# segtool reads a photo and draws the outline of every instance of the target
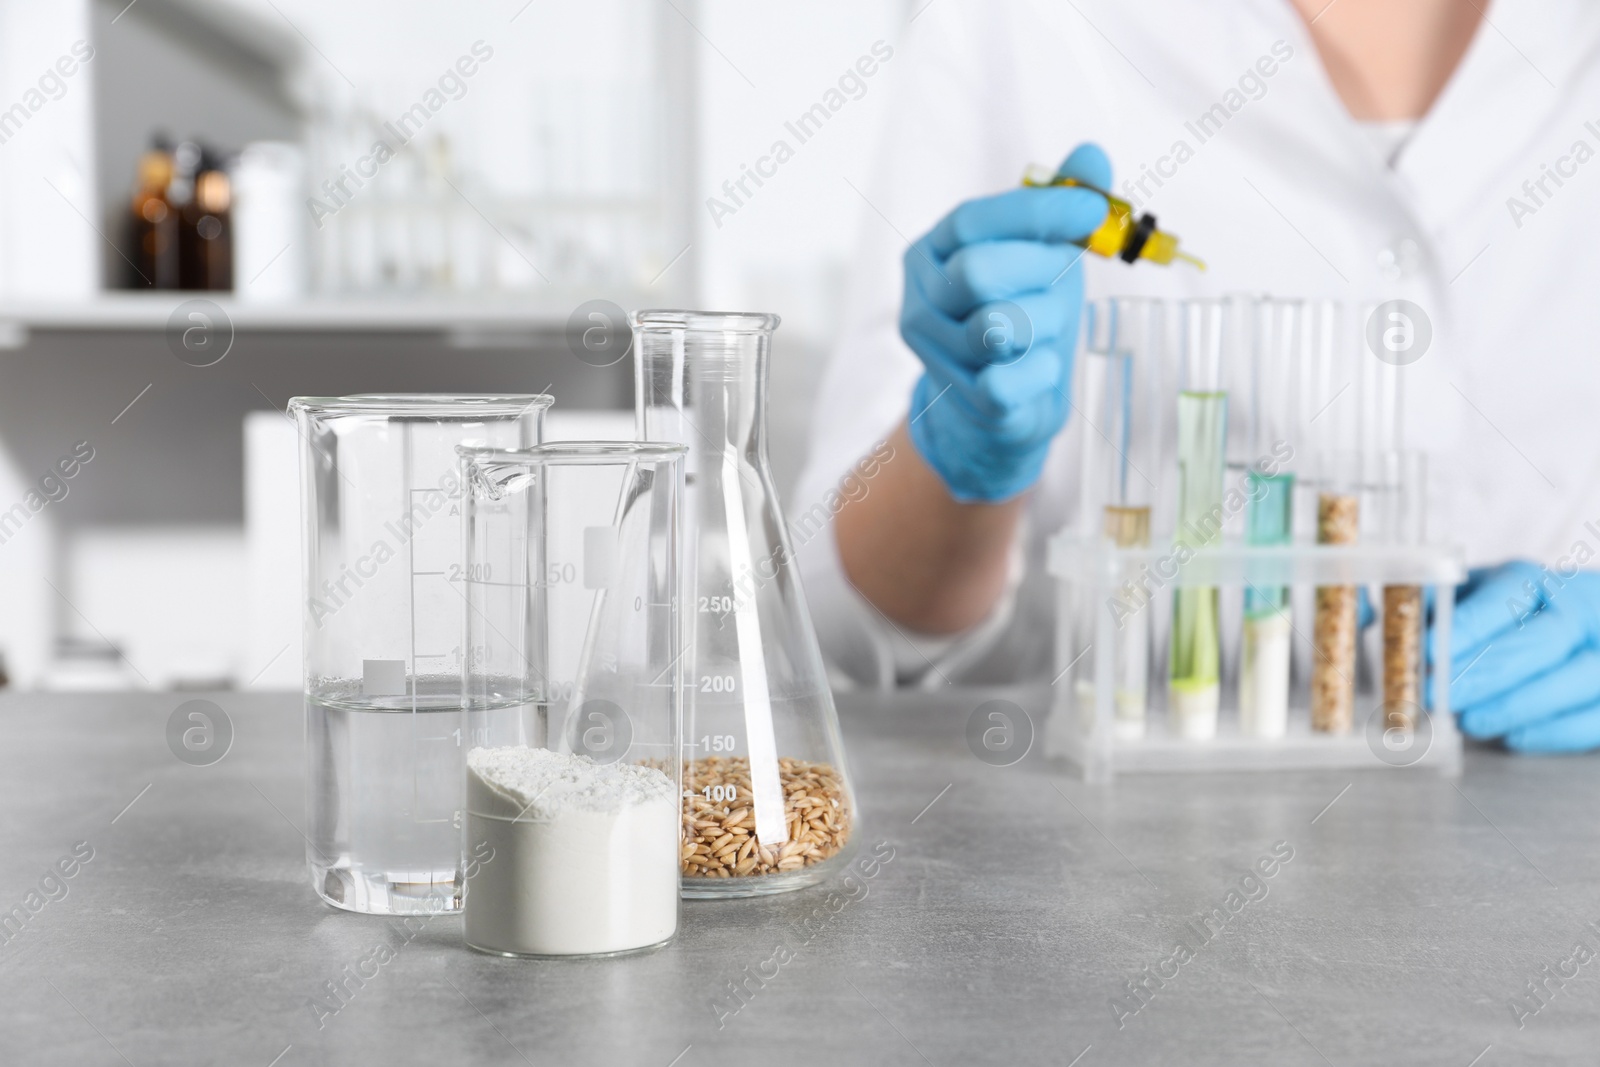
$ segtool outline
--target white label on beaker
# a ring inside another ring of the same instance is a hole
[[[369,696],[406,695],[406,660],[363,659],[363,694]]]
[[[583,565],[584,587],[591,590],[611,588],[617,580],[619,551],[618,542],[618,528],[611,526],[592,526],[584,529],[584,558]]]

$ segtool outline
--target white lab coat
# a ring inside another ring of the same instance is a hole
[[[1470,562],[1569,558],[1579,542],[1600,551],[1600,42],[1600,7],[1580,0],[1499,0],[1452,80],[1390,166],[1333,90],[1304,25],[1286,0],[1235,0],[1223,5],[1180,0],[933,0],[916,19],[898,58],[902,80],[884,138],[844,330],[816,402],[808,466],[791,507],[805,512],[904,418],[921,365],[897,335],[904,248],[961,200],[1015,187],[1028,162],[1055,164],[1080,140],[1098,141],[1117,167],[1116,191],[1150,211],[1212,265],[1209,273],[1086,258],[1088,296],[1144,294],[1174,297],[1246,292],[1364,302],[1404,298],[1425,308],[1435,331],[1431,350],[1405,371],[1407,444],[1430,453],[1429,534],[1464,546]],[[1073,518],[1073,433],[1058,437],[1038,488],[1030,495],[1010,593],[990,620],[957,640],[932,640],[896,629],[847,585],[830,529],[798,545],[807,591],[825,648],[836,665],[865,683],[1023,678],[1049,669],[1054,601],[1042,564],[1044,540]]]

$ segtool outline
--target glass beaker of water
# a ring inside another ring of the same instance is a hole
[[[504,955],[607,955],[659,945],[676,932],[679,905],[682,658],[677,604],[684,448],[676,444],[562,443],[522,450],[462,449],[467,497],[465,548],[468,658],[463,676],[467,726],[463,851],[465,940],[472,948]]]
[[[644,310],[633,316],[638,434],[642,440],[673,441],[687,445],[683,624],[685,676],[684,894],[691,897],[755,895],[790,890],[817,883],[847,862],[859,814],[846,769],[838,720],[766,454],[767,365],[776,315]]]
[[[416,395],[295,398],[288,405],[301,437],[304,604],[304,687],[308,754],[307,855],[314,888],[325,901],[341,909],[374,914],[436,914],[460,907],[459,821],[462,804],[461,677],[464,598],[462,559],[462,489],[456,448],[464,443],[518,448],[538,444],[550,396]]]

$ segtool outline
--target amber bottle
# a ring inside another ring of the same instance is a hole
[[[129,222],[131,255],[128,287],[134,289],[177,289],[180,283],[179,216],[168,196],[174,170],[174,160],[169,146],[162,138],[155,138],[151,148],[139,159],[135,191],[131,197]]]
[[[231,181],[219,158],[209,150],[203,150],[193,182],[191,195],[181,209],[180,244],[182,287],[186,289],[227,291],[233,288],[232,268]]]

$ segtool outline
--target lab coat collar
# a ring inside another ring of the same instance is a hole
[[[1500,184],[1506,172],[1537,174],[1541,158],[1533,146],[1563,133],[1551,124],[1566,121],[1566,104],[1595,76],[1600,58],[1600,6],[1578,0],[1502,0],[1485,6],[1486,16],[1458,69],[1398,157],[1394,173],[1419,221],[1429,229],[1442,230],[1470,204],[1483,202],[1486,184]],[[1587,136],[1579,123],[1564,140]],[[1600,119],[1598,106],[1589,118]]]
[[[1390,167],[1382,158],[1331,84],[1307,26],[1287,0],[1252,0],[1253,16],[1293,45],[1298,57],[1284,86],[1283,108],[1265,108],[1267,121],[1255,136],[1272,140],[1280,149],[1294,144],[1300,151],[1272,153],[1286,170],[1285,179],[1338,189],[1337,198],[1363,201],[1367,209],[1387,207],[1395,231],[1414,228],[1438,237],[1457,225],[1470,205],[1484,203],[1485,186],[1502,184],[1508,172],[1536,174],[1542,159],[1532,146],[1554,134],[1568,101],[1600,77],[1600,6],[1580,0],[1501,0],[1485,4],[1486,17],[1451,79]],[[1562,141],[1588,135],[1578,123]],[[1476,247],[1477,239],[1455,234]],[[1600,122],[1599,104],[1592,118]]]
[[[1318,188],[1359,215],[1371,215],[1375,207],[1387,208],[1396,219],[1406,214],[1406,206],[1392,171],[1347,109],[1328,76],[1306,24],[1288,0],[1252,0],[1253,13],[1271,39],[1286,40],[1295,51],[1294,62],[1284,64],[1271,94],[1260,110],[1259,123],[1238,135],[1256,142],[1252,158],[1269,162],[1275,173],[1257,176],[1269,188],[1276,182],[1288,187]]]

